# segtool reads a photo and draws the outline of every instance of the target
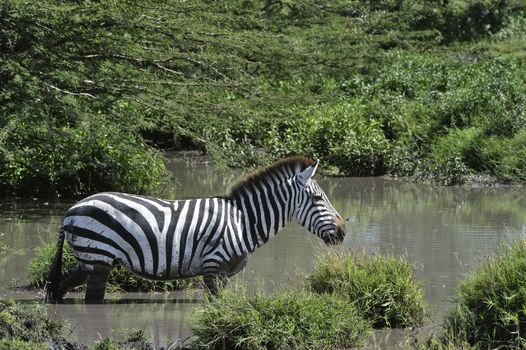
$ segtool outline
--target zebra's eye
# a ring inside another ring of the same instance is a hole
[[[321,194],[316,194],[312,195],[312,197],[315,201],[319,201],[323,199],[323,198]]]

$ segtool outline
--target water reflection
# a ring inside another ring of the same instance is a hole
[[[428,302],[434,307],[433,318],[439,319],[448,305],[448,301],[459,281],[502,242],[512,240],[526,233],[526,198],[524,188],[471,188],[441,187],[399,182],[381,178],[342,178],[320,177],[319,181],[337,210],[346,218],[347,234],[344,244],[346,249],[364,249],[370,252],[378,251],[407,256],[417,267],[417,278],[423,279]],[[189,297],[174,294],[110,295],[110,301],[103,305],[64,304],[51,307],[50,313],[69,319],[73,327],[73,335],[83,341],[88,342],[108,334],[111,328],[143,328],[151,332],[157,344],[166,344],[168,339],[173,340],[184,338],[189,335],[189,319],[200,299],[199,293]],[[23,284],[27,262],[34,254],[33,249],[43,240],[56,240],[63,213],[73,203],[61,201],[48,203],[16,201],[0,204],[0,231],[8,245],[16,249],[18,253],[0,256],[0,268],[1,294],[14,297],[40,298],[33,293],[24,296],[9,287],[14,283]],[[252,288],[276,289],[302,284],[302,279],[297,271],[310,272],[315,258],[323,242],[293,223],[275,238],[253,254],[246,269],[237,278],[247,281]],[[177,181],[164,189],[163,198],[200,197],[225,194],[240,175],[240,171],[221,172],[210,166],[176,161],[169,165]],[[82,295],[70,295],[70,302],[81,300]]]

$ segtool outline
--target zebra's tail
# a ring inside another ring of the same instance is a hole
[[[59,292],[59,286],[62,276],[62,263],[63,247],[65,238],[64,227],[61,227],[55,255],[54,257],[47,276],[46,291],[46,301],[52,303],[57,302],[60,297]]]

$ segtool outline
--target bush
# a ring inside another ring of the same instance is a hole
[[[267,297],[263,296],[260,292],[250,295],[243,289],[225,290],[205,303],[204,308],[195,312],[195,323],[192,328],[197,338],[189,348],[200,349],[273,349],[293,348],[308,349],[351,348],[363,345],[369,333],[369,325],[350,304],[334,296],[318,295],[303,291],[278,292]]]
[[[338,168],[339,173],[350,176],[363,176],[380,175],[385,173],[385,159],[389,152],[389,146],[379,122],[368,115],[366,105],[359,100],[352,103],[335,103],[311,108],[294,120],[285,134],[285,147],[290,152],[300,154],[308,154]]]
[[[410,327],[422,325],[426,314],[423,288],[420,282],[415,281],[413,267],[405,260],[378,254],[368,257],[363,253],[359,254],[341,253],[327,253],[319,257],[316,261],[314,271],[307,279],[310,288],[317,293],[336,295],[343,298],[353,305],[376,327]]]
[[[444,332],[439,338],[442,343],[451,344],[466,342],[473,346],[484,348],[525,348],[526,341],[526,240],[521,240],[509,246],[502,248],[498,256],[487,260],[466,280],[462,282],[454,299],[455,307],[453,311],[447,315],[443,326]]]
[[[146,279],[136,275],[120,266],[116,266],[111,271],[108,281],[107,290],[115,292],[151,292],[156,291],[160,292],[196,288],[200,288],[201,284],[200,280],[196,278],[165,281],[159,281]],[[36,254],[34,258],[30,260],[27,269],[29,282],[29,286],[33,288],[44,288],[46,280],[56,249],[56,243],[50,243],[45,243],[36,248]],[[75,265],[76,261],[68,244],[66,242],[63,253],[63,272]]]
[[[0,164],[0,189],[17,195],[54,196],[58,195],[77,196],[100,191],[111,190],[127,192],[144,192],[157,188],[166,174],[164,168],[164,159],[159,153],[148,147],[130,133],[120,128],[94,119],[78,129],[67,127],[56,128],[51,125],[30,120],[12,123],[6,128],[0,155]]]

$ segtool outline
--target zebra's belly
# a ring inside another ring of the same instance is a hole
[[[183,264],[179,267],[179,260],[173,257],[167,261],[165,256],[158,257],[161,254],[146,254],[143,250],[135,249],[124,242],[120,242],[116,236],[108,237],[103,233],[88,235],[84,232],[79,235],[80,229],[70,225],[65,231],[66,239],[72,250],[73,254],[77,260],[86,264],[102,264],[110,266],[119,265],[133,273],[145,278],[156,280],[167,280],[192,277],[200,274],[201,270],[201,266],[195,261],[189,264],[183,260]]]

